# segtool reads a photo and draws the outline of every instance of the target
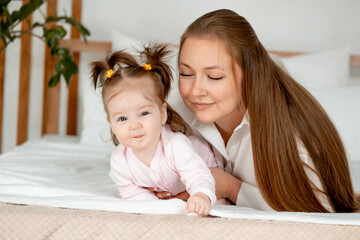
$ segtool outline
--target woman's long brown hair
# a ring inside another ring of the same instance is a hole
[[[171,86],[172,74],[170,67],[165,61],[170,52],[166,44],[150,44],[150,46],[145,48],[140,54],[140,59],[146,63],[151,65],[151,70],[146,70],[134,57],[123,50],[113,52],[102,61],[96,61],[91,63],[92,73],[92,80],[94,88],[102,87],[102,96],[105,109],[106,107],[106,100],[112,89],[127,78],[138,78],[147,77],[154,82],[156,93],[160,108],[166,101]],[[170,126],[171,130],[175,132],[181,132],[187,135],[188,126],[181,116],[167,103],[167,119],[166,123]],[[115,145],[120,144],[115,135],[111,130],[112,139]],[[110,69],[114,72],[112,76],[108,77],[106,73]]]
[[[235,62],[240,66],[243,72],[241,87],[241,100],[240,107],[248,110],[250,121],[250,129],[256,178],[260,190],[267,203],[274,209],[278,211],[329,212],[315,196],[313,187],[304,169],[305,165],[300,158],[298,147],[298,140],[300,140],[308,152],[314,164],[316,172],[331,206],[335,212],[354,212],[359,208],[359,204],[355,196],[351,180],[347,158],[342,142],[336,129],[324,110],[312,95],[273,62],[260,42],[251,26],[246,19],[232,11],[223,9],[207,13],[192,23],[182,35],[179,54],[187,37],[216,37],[224,43]]]

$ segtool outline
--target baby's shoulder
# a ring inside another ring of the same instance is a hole
[[[113,151],[111,155],[110,161],[111,163],[116,162],[118,162],[120,159],[125,158],[125,154],[126,150],[125,146],[124,146],[120,144],[113,150]]]
[[[187,143],[187,145],[190,141],[188,137],[184,134],[180,132],[173,132],[170,127],[171,126],[165,125],[163,128],[162,135],[162,139],[163,145],[171,145],[176,144],[180,142]]]

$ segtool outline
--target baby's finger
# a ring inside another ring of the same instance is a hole
[[[207,207],[206,207],[204,211],[204,216],[205,216],[209,215],[211,208]]]
[[[186,205],[187,214],[188,213],[193,212],[197,212],[195,210],[195,203],[193,202],[188,202]]]
[[[198,213],[197,211],[198,215],[203,216],[204,216],[205,207],[204,209],[204,207],[200,207]]]
[[[201,204],[198,202],[196,202],[195,206],[195,210],[194,211],[198,213],[201,207]]]

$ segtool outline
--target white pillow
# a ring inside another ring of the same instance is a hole
[[[328,89],[316,89],[311,92],[324,108],[335,125],[342,139],[348,154],[349,160],[354,161],[360,161],[360,109],[359,105],[360,101],[360,85],[355,86],[351,86]]]
[[[308,89],[334,88],[337,87],[344,86],[348,83],[350,68],[349,64],[350,58],[350,46],[340,48],[322,52],[300,55],[292,57],[283,57],[282,60],[283,64],[290,75],[303,86]]]
[[[105,54],[101,53],[81,53],[81,58],[79,66],[79,74],[80,78],[79,85],[80,92],[79,93],[79,102],[81,110],[79,117],[81,117],[82,123],[82,127],[80,135],[80,144],[91,146],[98,146],[102,147],[107,148],[111,151],[115,147],[111,140],[110,127],[106,119],[106,114],[103,106],[101,94],[100,90],[95,91],[92,84],[90,62],[97,61],[105,57]]]

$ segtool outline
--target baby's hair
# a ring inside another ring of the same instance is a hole
[[[110,91],[115,86],[127,78],[138,78],[147,77],[153,81],[155,85],[156,96],[159,101],[159,106],[166,102],[171,87],[172,75],[171,69],[165,60],[170,53],[166,44],[156,44],[152,46],[144,47],[144,50],[140,54],[140,60],[144,61],[144,65],[138,63],[138,62],[134,57],[123,50],[114,52],[106,57],[104,61],[91,62],[92,74],[92,81],[95,89],[102,87],[102,97],[105,109],[108,114],[106,101]],[[187,134],[189,127],[180,115],[167,104],[167,122],[173,132],[179,132]],[[115,145],[120,144],[111,130],[112,139]]]

